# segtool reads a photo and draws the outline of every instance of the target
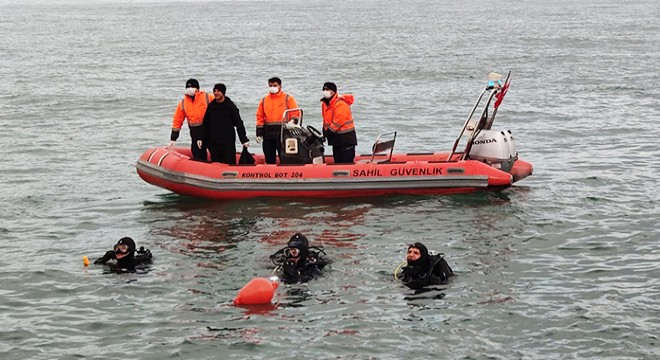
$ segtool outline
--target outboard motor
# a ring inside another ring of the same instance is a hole
[[[517,159],[518,158],[518,154],[515,140],[510,130],[506,130],[505,132],[505,136],[508,136],[507,140],[509,147],[509,151],[511,155]]]
[[[482,130],[473,140],[469,155],[470,159],[482,161],[509,173],[518,156],[515,143],[510,130]]]
[[[281,163],[286,164],[308,164],[312,163],[319,164],[323,163],[324,148],[323,145],[325,139],[321,133],[311,126],[304,127],[294,126],[287,126],[283,129],[282,140],[283,151],[282,152]]]

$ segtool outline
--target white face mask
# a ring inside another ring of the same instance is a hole
[[[323,97],[327,99],[331,98],[332,94],[332,91],[328,90],[324,90],[326,91],[323,91]]]
[[[197,89],[193,87],[188,87],[190,88],[186,88],[186,90],[184,92],[185,95],[191,96],[195,96]]]
[[[279,92],[279,87],[275,86],[270,86],[269,89],[270,93],[275,94]]]

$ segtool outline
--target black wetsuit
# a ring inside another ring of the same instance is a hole
[[[302,282],[306,282],[316,278],[322,275],[322,270],[328,263],[324,256],[324,250],[320,247],[297,246],[300,252],[297,262],[293,259],[289,258],[285,255],[287,248],[281,249],[274,254],[270,256],[271,259],[276,266],[275,273],[280,277],[281,281],[288,284]]]
[[[107,265],[119,269],[134,270],[137,268],[141,268],[147,265],[152,264],[153,257],[150,251],[142,248],[131,256],[127,256],[121,259],[117,259],[114,251],[107,251],[104,256],[94,261],[94,265],[95,264]]]
[[[453,274],[453,271],[446,261],[443,255],[429,255],[427,248],[422,244],[416,243],[414,247],[420,250],[421,255],[419,259],[415,261],[408,261],[408,265],[402,268],[400,277],[405,285],[412,289],[420,289],[427,286],[445,284]]]
[[[151,264],[153,257],[150,251],[146,250],[142,247],[136,251],[134,241],[129,238],[123,238],[117,243],[123,243],[127,245],[129,250],[128,254],[120,259],[117,259],[115,251],[107,251],[104,256],[95,260],[93,264],[108,265],[112,270],[121,271],[133,271],[137,269],[143,268],[147,265]]]
[[[298,262],[288,261],[281,265],[281,280],[285,283],[289,283],[307,282],[322,275],[321,271],[327,263],[323,258],[319,258],[315,256],[309,256],[305,259],[300,259]]]

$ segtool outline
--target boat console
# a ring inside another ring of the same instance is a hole
[[[323,144],[325,139],[322,133],[315,128],[309,125],[305,127],[302,126],[303,118],[303,111],[299,108],[284,111],[281,131],[281,143],[283,148],[281,152],[282,155],[280,160],[282,164],[309,164],[313,163],[322,164],[323,162],[324,148]],[[299,119],[286,122],[288,114],[294,111],[299,112]]]

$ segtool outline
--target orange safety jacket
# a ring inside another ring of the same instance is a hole
[[[298,107],[294,98],[282,91],[276,94],[271,93],[265,96],[259,103],[256,114],[256,136],[275,138],[279,137],[282,124],[282,118],[285,111],[289,109],[293,109]],[[293,111],[288,113],[287,120],[288,121],[295,117],[300,118],[300,111]]]
[[[334,146],[344,146],[357,145],[357,139],[352,114],[350,107],[354,102],[354,97],[350,94],[337,94],[331,98],[328,105],[322,98],[323,133],[328,140],[328,144]]]
[[[214,100],[214,95],[205,93],[204,91],[198,91],[193,99],[186,95],[184,97],[178,104],[173,117],[172,128],[172,132],[180,132],[184,119],[188,118],[188,124],[190,128],[203,125],[204,116],[209,103]]]

